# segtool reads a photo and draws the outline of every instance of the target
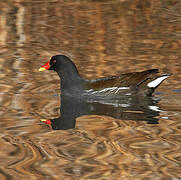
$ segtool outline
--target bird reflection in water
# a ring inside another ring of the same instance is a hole
[[[145,121],[149,124],[158,124],[158,120],[157,116],[159,115],[159,107],[157,106],[158,100],[157,100],[152,97],[143,97],[137,96],[133,97],[129,96],[124,96],[118,99],[112,99],[108,100],[108,99],[104,100],[86,99],[79,98],[66,96],[61,96],[61,98],[60,117],[50,120],[43,120],[41,121],[45,123],[51,125],[52,129],[55,130],[64,130],[71,129],[75,128],[76,124],[76,118],[77,118],[84,115],[101,115],[110,116],[117,119],[124,120]]]
[[[158,69],[150,69],[145,71],[128,73],[122,74],[118,76],[113,76],[92,80],[88,80],[81,77],[73,61],[70,60],[67,56],[63,55],[55,55],[45,64],[39,68],[39,71],[49,70],[53,70],[57,73],[61,80],[60,87],[61,85],[61,98],[60,117],[52,120],[44,120],[44,122],[51,125],[53,129],[70,129],[75,127],[76,122],[76,118],[83,115],[104,115],[111,116],[118,119],[125,120],[146,121],[149,123],[158,123],[158,120],[156,118],[159,114],[158,108],[156,106],[156,101],[150,97],[156,88],[166,79],[171,75],[170,73],[158,75]]]

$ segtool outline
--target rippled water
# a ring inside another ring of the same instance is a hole
[[[180,124],[181,114],[181,89],[180,85],[181,55],[181,2],[177,0],[155,1],[143,0],[131,1],[127,0],[103,1],[73,1],[69,0],[65,2],[60,0],[42,1],[33,1],[17,0],[15,1],[0,1],[0,89],[0,113],[1,117],[0,126],[0,179],[103,179],[115,180],[120,179],[128,179],[173,180],[181,178]],[[38,72],[39,67],[49,60],[51,56],[61,53],[71,57],[76,64],[81,75],[89,79],[133,71],[139,71],[151,68],[159,68],[161,72],[169,72],[174,74],[160,86],[156,92],[155,97],[156,101],[141,101],[137,104],[132,100],[128,109],[125,102],[115,108],[109,104],[92,104],[92,108],[97,108],[93,113],[88,115],[80,108],[82,104],[75,106],[70,103],[70,109],[66,108],[66,112],[70,112],[72,119],[76,121],[76,128],[67,130],[54,130],[39,120],[44,119],[50,119],[59,117],[60,100],[59,79],[55,72]],[[71,114],[72,107],[79,107],[80,113]]]

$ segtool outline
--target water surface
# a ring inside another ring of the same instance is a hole
[[[180,82],[181,56],[181,4],[180,0],[153,1],[143,0],[131,1],[127,0],[103,1],[73,1],[69,0],[65,2],[60,0],[42,1],[20,0],[15,2],[9,1],[0,1],[0,8],[1,19],[0,24],[0,112],[1,117],[0,126],[0,179],[79,179],[116,179],[148,179],[152,180],[161,179],[175,180],[181,178],[180,166],[181,160],[180,146],[181,92]],[[121,112],[116,113],[120,116],[114,117],[115,113],[106,113],[112,111],[109,105],[95,105],[100,113],[85,115],[80,107],[81,114],[76,117],[76,124],[74,129],[64,130],[54,130],[39,120],[44,119],[50,119],[59,117],[60,99],[59,77],[53,72],[38,72],[39,67],[49,60],[51,56],[60,53],[69,56],[74,61],[82,76],[91,79],[128,72],[145,70],[151,68],[159,68],[162,73],[169,72],[174,74],[160,86],[156,92],[155,97],[159,101],[152,104],[142,102],[136,106],[130,106],[138,109],[126,109],[122,106],[118,108]],[[148,123],[147,115],[158,123]]]

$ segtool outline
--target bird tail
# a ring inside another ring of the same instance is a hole
[[[154,89],[158,87],[164,80],[168,78],[171,74],[164,74],[160,76],[155,78],[155,79],[148,83],[147,85],[149,88],[153,88]]]
[[[168,78],[171,74],[167,73],[169,74],[164,74],[160,76],[152,77],[154,78],[149,78],[143,82],[143,83],[139,85],[139,93],[140,93],[147,96],[151,96],[154,91],[164,80]]]

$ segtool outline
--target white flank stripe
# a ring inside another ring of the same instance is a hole
[[[170,76],[165,76],[167,75],[160,77],[159,77],[151,82],[147,84],[148,87],[153,88],[157,86],[164,80],[168,77]]]
[[[93,89],[87,90],[87,92],[91,92],[93,94],[106,92],[104,93],[109,92],[111,93],[111,92],[116,93],[120,90],[130,89],[128,88],[130,87],[112,87],[110,88],[106,88],[101,90],[95,91]],[[114,92],[114,91],[115,91],[116,92]]]
[[[120,90],[129,89],[129,87],[119,87],[118,89]]]

